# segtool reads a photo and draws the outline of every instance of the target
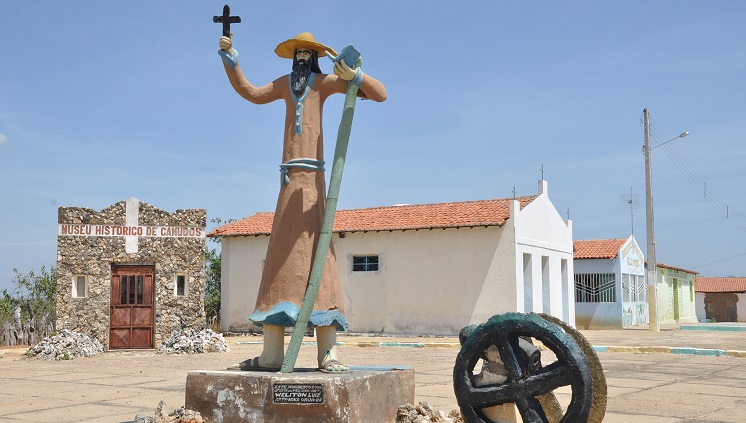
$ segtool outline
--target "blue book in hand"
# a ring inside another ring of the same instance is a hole
[[[327,56],[334,62],[338,62],[343,59],[345,63],[352,68],[356,67],[357,62],[360,57],[360,52],[355,49],[352,45],[346,45],[340,52],[336,57],[327,52]]]

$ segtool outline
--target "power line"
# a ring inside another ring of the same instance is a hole
[[[711,189],[711,185],[708,185],[694,170],[685,159],[678,151],[673,144],[666,142],[669,138],[659,129],[651,117],[652,124],[651,136],[658,140],[658,145],[652,147],[655,148],[659,145],[675,166],[689,182],[703,197],[707,201],[722,215],[730,222],[740,229],[746,232],[746,221]]]
[[[692,267],[692,269],[700,268],[703,267],[729,260],[740,257],[745,256],[746,256],[746,253],[743,253],[738,255],[723,259],[709,263],[697,266]]]
[[[703,198],[730,222],[740,229],[746,231],[746,221],[737,213],[721,198],[712,190],[711,186],[704,181],[680,153],[673,144],[669,143],[670,139],[657,125],[651,117],[651,136],[659,142],[653,148],[660,146],[675,166]],[[701,265],[693,267],[693,269],[704,267],[741,257],[746,256],[746,252],[737,255]]]

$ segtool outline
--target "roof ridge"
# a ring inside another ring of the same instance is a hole
[[[424,203],[410,204],[404,203],[404,204],[380,206],[368,207],[363,207],[348,209],[340,209],[336,212],[346,211],[369,210],[376,210],[392,208],[414,207],[412,208],[424,207],[448,205],[459,204],[481,203],[488,202],[496,202],[512,200],[514,198],[496,198],[494,199],[470,200],[433,203]],[[538,194],[533,195],[516,197],[515,200],[538,197]]]
[[[581,242],[600,241],[625,241],[629,238],[600,238],[596,239],[582,239],[574,240],[574,242]]]
[[[432,228],[450,228],[488,226],[502,226],[510,217],[510,199],[485,199],[454,202],[374,207],[336,210],[337,217],[332,232],[340,232],[414,230]],[[211,231],[208,236],[227,236],[243,234],[269,234],[271,225],[270,220],[274,219],[274,212],[258,212],[253,215],[227,224]],[[529,196],[516,197],[520,208],[524,208],[542,194],[536,194]]]

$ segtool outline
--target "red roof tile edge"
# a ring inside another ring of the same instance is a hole
[[[629,237],[625,238],[606,239],[586,240],[575,240],[573,243],[574,259],[612,259],[617,258],[619,251],[624,243],[630,238]]]
[[[510,216],[510,199],[495,199],[445,203],[390,206],[358,209],[338,210],[335,219],[333,232],[371,232],[417,230],[422,229],[445,229],[449,228],[502,226]],[[252,216],[218,227],[209,233],[207,237],[254,236],[270,235],[274,213],[270,212],[260,212]],[[539,194],[531,196],[517,197],[521,210],[537,198]]]
[[[658,262],[657,265],[658,268],[667,268],[667,269],[679,271],[696,275],[700,273],[699,272],[669,265]],[[645,260],[645,263],[647,267],[647,260]]]
[[[695,278],[695,292],[712,293],[735,293],[742,292],[746,293],[746,277],[698,277]]]

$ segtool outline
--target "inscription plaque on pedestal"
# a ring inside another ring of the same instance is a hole
[[[278,404],[321,404],[324,402],[323,389],[321,384],[273,384],[272,388],[273,394],[273,403]]]

